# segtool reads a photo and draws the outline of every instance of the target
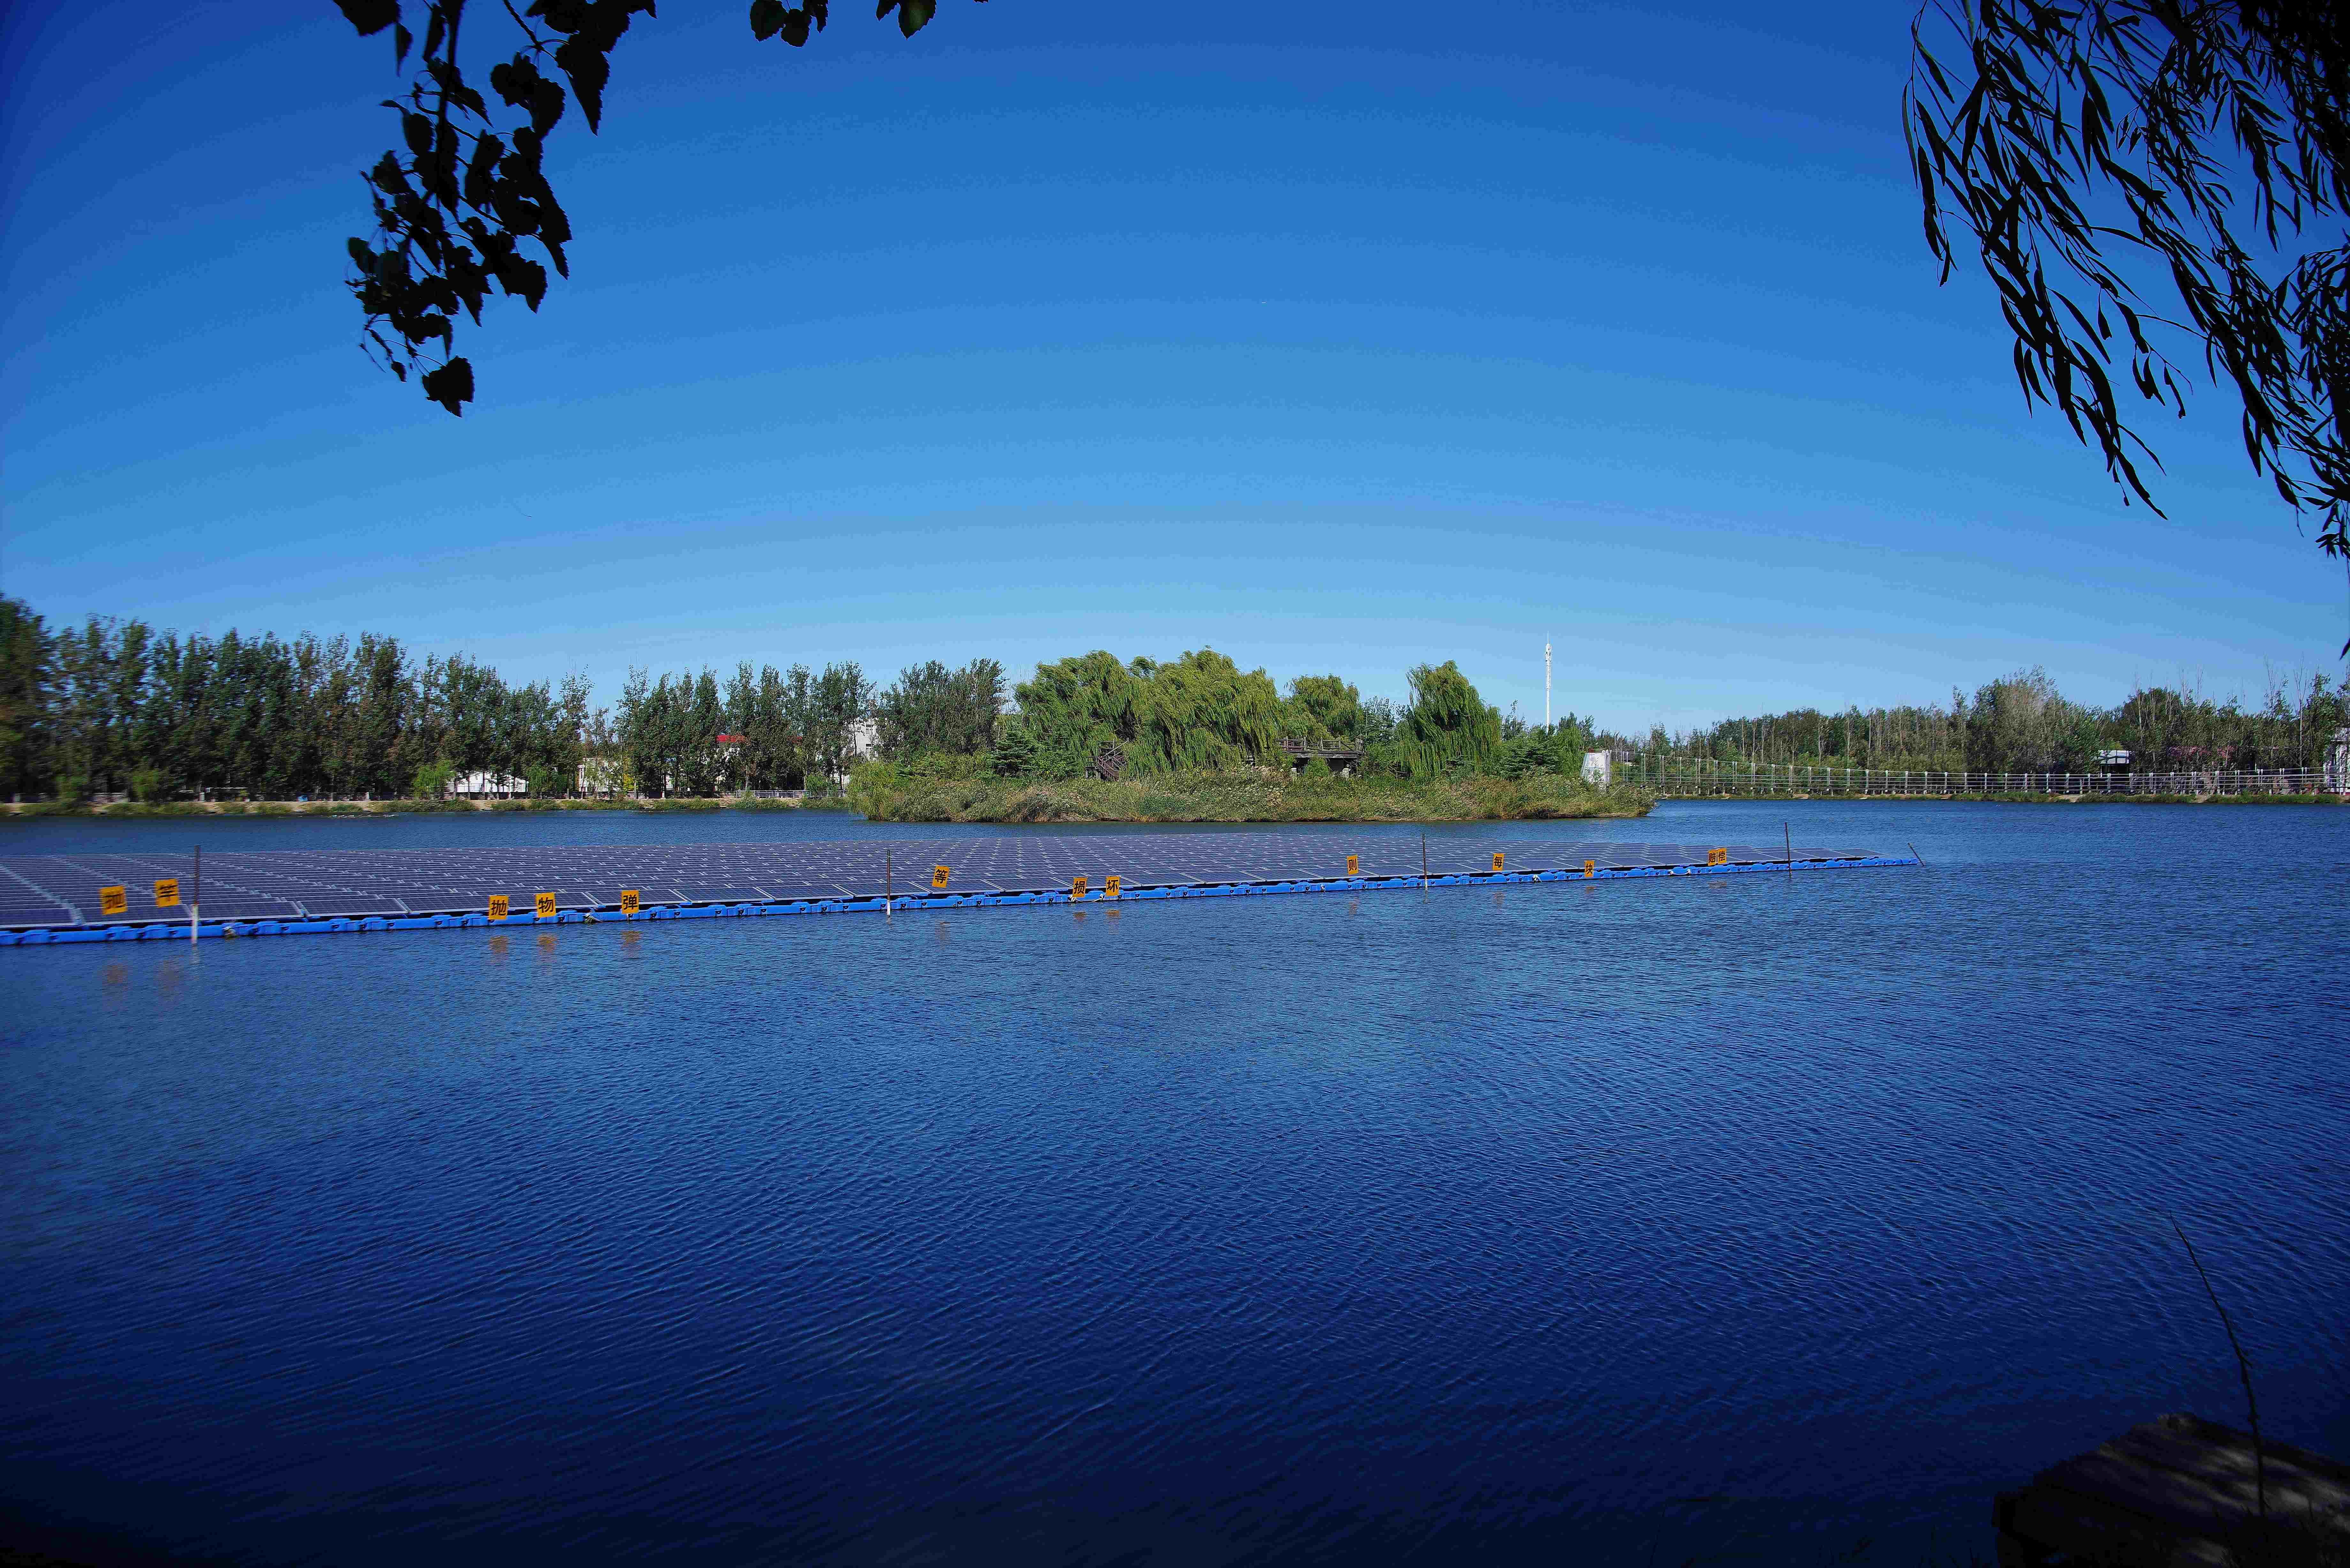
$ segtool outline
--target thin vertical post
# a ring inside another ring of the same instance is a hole
[[[194,847],[193,875],[192,878],[191,919],[190,940],[192,947],[198,940],[200,918],[201,885],[201,845]]]
[[[893,848],[885,848],[885,919],[892,919],[894,915],[894,889]]]
[[[1429,885],[1429,870],[1427,854],[1426,831],[1423,827],[1422,839],[1423,882],[1423,891],[1427,891]]]

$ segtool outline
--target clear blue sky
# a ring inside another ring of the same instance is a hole
[[[482,398],[455,421],[366,365],[341,278],[343,238],[367,228],[358,169],[391,141],[390,47],[356,38],[326,0],[8,5],[0,93],[0,587],[56,618],[107,611],[188,629],[390,630],[423,650],[464,649],[524,680],[585,669],[608,699],[628,668],[855,658],[885,677],[909,660],[993,655],[1014,669],[1097,647],[1163,657],[1205,643],[1278,676],[1326,670],[1392,694],[1411,662],[1456,657],[1492,700],[1539,713],[1543,639],[1558,648],[1557,704],[1626,728],[1791,706],[1929,700],[2035,662],[2076,697],[2111,702],[2140,680],[2258,694],[2268,672],[2339,669],[2345,584],[2245,468],[2222,400],[2162,430],[2168,523],[2128,507],[2057,420],[2023,415],[1986,289],[1970,278],[1936,288],[1898,139],[1908,5],[1455,4],[1187,7],[954,0],[910,43],[851,4],[808,49],[751,43],[742,5],[671,3],[622,43],[600,138],[567,121],[549,161],[580,237],[541,315],[504,303],[469,339]]]

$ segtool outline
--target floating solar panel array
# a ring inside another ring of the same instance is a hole
[[[1354,844],[1326,832],[1258,831],[1243,833],[995,836],[984,837],[673,846],[222,852],[204,857],[200,887],[191,856],[89,854],[0,858],[0,946],[185,937],[200,906],[200,935],[225,937],[515,923],[861,911],[911,908],[1324,891],[1359,888],[1916,865],[1915,859],[1852,849],[1480,839],[1430,842],[1380,834]]]

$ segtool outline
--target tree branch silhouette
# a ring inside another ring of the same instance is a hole
[[[515,49],[485,72],[494,103],[468,80],[459,49],[466,37],[468,0],[335,0],[361,37],[390,32],[396,68],[405,71],[412,51],[417,64],[404,92],[382,103],[398,117],[400,140],[364,171],[376,225],[373,236],[349,238],[348,286],[363,311],[362,349],[403,383],[414,378],[426,397],[457,416],[475,395],[474,369],[455,348],[460,315],[475,327],[494,289],[537,310],[549,287],[548,267],[567,279],[571,222],[545,175],[544,149],[574,102],[591,133],[600,130],[612,54],[639,15],[654,16],[654,0],[536,0],[521,12],[508,0],[491,15]],[[748,14],[753,37],[801,47],[827,26],[829,0],[754,0]],[[879,0],[876,19],[896,13],[900,32],[909,38],[932,18],[937,0]],[[421,13],[424,31],[421,51],[408,18]]]

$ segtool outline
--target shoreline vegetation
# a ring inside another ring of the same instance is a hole
[[[1531,786],[1488,779],[1413,784],[1396,780],[1334,781],[1335,786],[1208,774],[1121,781],[926,781],[852,783],[849,794],[796,800],[726,797],[233,802],[0,802],[0,821],[56,818],[155,819],[242,818],[348,820],[357,817],[474,814],[801,812],[861,815],[875,822],[959,824],[1435,822],[1638,818],[1650,814],[1660,798],[1628,785],[1580,790],[1551,781]],[[1819,795],[1768,792],[1665,794],[1663,800],[1779,803],[2068,805],[2207,805],[2350,807],[2350,799],[2332,794],[2065,794],[2040,793]]]
[[[2033,669],[1982,684],[1970,695],[1953,688],[1948,704],[1908,704],[1838,711],[1806,709],[1735,718],[1673,733],[1656,726],[1645,738],[1617,742],[1652,780],[1708,768],[1728,775],[1787,768],[1921,774],[2085,774],[2102,771],[2117,756],[2122,768],[2160,774],[2216,771],[2321,772],[2350,719],[2350,689],[2322,673],[2273,680],[2257,705],[2235,697],[2219,701],[2193,688],[2140,687],[2111,709],[2064,697],[2043,670]]]
[[[1999,804],[2003,805],[2337,806],[2350,805],[2350,797],[2331,794],[2197,794],[2177,793],[2116,794],[2106,793],[2064,794],[2026,791],[1932,794],[1898,792],[1815,794],[1765,790],[1755,792],[1663,792],[1658,798],[1678,802],[1697,801],[1789,803],[1818,800],[1856,804]]]
[[[887,766],[859,769],[852,778],[848,798],[869,820],[905,823],[1062,824],[1066,823],[1431,822],[1639,817],[1654,808],[1654,797],[1628,788],[1599,789],[1554,774],[1512,780],[1488,777],[1421,780],[1390,777],[1290,776],[1270,770],[1159,774],[1113,781],[917,777]]]
[[[1877,798],[1877,782],[1899,774],[1898,799],[2321,802],[2350,758],[2350,701],[2324,675],[2275,684],[2259,707],[2147,688],[2109,711],[2067,701],[2041,670],[2024,671],[1935,706],[1790,711],[1632,739],[1573,712],[1538,725],[1489,703],[1454,661],[1407,670],[1408,698],[1367,695],[1336,673],[1276,680],[1206,647],[1167,659],[1096,651],[1043,663],[1016,683],[994,659],[911,665],[883,687],[853,662],[629,672],[613,707],[596,707],[584,672],[524,685],[461,653],[417,655],[394,637],[188,635],[103,617],[54,628],[20,600],[0,596],[0,816],[345,816],[446,811],[859,809],[879,822],[1462,821],[1643,815],[1659,799]]]
[[[427,815],[587,813],[712,813],[724,810],[851,813],[856,809],[843,794],[835,794],[801,799],[769,799],[754,797],[532,797],[500,799],[427,799],[394,798],[369,801],[172,801],[153,803],[69,801],[0,803],[0,818],[32,818],[62,816],[139,819],[213,817],[332,818]]]
[[[908,778],[893,769],[858,769],[847,794],[794,799],[748,797],[547,798],[343,801],[0,802],[0,821],[53,818],[158,819],[220,818],[328,819],[425,815],[596,813],[809,812],[860,815],[875,822],[957,824],[1441,822],[1637,818],[1648,815],[1661,800],[1790,803],[2145,805],[2350,806],[2350,801],[2334,794],[2072,794],[2040,793],[1815,794],[1778,791],[1655,794],[1626,783],[1603,790],[1553,778],[1533,780],[1282,779],[1276,773],[1170,775],[1118,781]]]

